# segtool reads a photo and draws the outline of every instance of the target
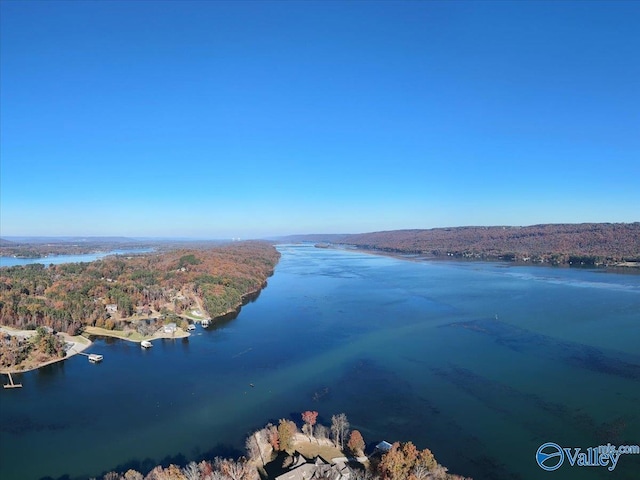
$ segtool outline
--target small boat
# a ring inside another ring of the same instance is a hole
[[[145,348],[149,348],[153,347],[153,345],[150,341],[146,340],[142,340],[144,341],[141,341],[141,347]]]
[[[209,319],[205,319],[201,321],[203,329],[204,328],[206,328],[210,325],[210,321]]]
[[[88,357],[89,361],[93,363],[97,363],[102,361],[103,359],[103,355],[95,354],[89,354]]]
[[[193,324],[189,324],[187,328],[188,331],[192,331],[196,329],[196,326]]]

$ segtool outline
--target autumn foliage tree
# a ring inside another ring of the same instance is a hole
[[[365,446],[364,440],[361,434],[358,430],[353,430],[350,435],[349,442],[348,440],[347,446],[354,455],[359,456],[363,454]]]
[[[307,434],[310,440],[313,435],[313,428],[316,423],[318,415],[318,411],[306,411],[301,414],[304,424],[303,429],[303,433]]]
[[[278,427],[279,449],[280,451],[284,451],[290,454],[293,453],[294,447],[294,436],[296,432],[297,428],[294,422],[284,419],[280,419]]]
[[[278,427],[269,423],[265,428],[267,440],[273,449],[273,450],[278,451],[280,450],[280,443],[279,438]]]
[[[382,480],[418,480],[416,473],[426,471],[428,472],[433,470],[437,467],[437,463],[431,451],[427,449],[419,451],[412,442],[403,443],[395,442],[392,447],[382,458],[378,466],[379,473]]]

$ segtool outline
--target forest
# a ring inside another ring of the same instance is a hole
[[[313,235],[289,237],[289,241],[327,242],[353,245],[359,248],[394,253],[415,254],[433,257],[449,257],[517,261],[554,264],[628,266],[640,266],[640,222],[626,223],[546,224],[521,227],[500,226],[484,227],[471,226],[467,227],[439,228],[423,230],[402,230],[344,235]]]
[[[20,329],[33,330],[40,326],[74,335],[80,333],[85,326],[96,326],[111,330],[134,326],[142,330],[156,327],[150,323],[179,319],[181,315],[195,309],[215,318],[231,312],[238,308],[247,296],[260,290],[274,270],[280,255],[272,245],[260,242],[240,242],[205,249],[179,250],[159,253],[155,252],[132,256],[113,255],[93,262],[52,265],[35,264],[0,268],[0,324]]]

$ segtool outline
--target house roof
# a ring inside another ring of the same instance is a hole
[[[377,449],[385,452],[390,450],[391,449],[393,445],[388,442],[384,441],[383,441],[378,444],[377,444],[375,448]]]
[[[346,465],[342,464],[331,465],[320,456],[316,456],[313,460],[301,465],[299,463],[304,457],[300,455],[295,461],[291,469],[287,472],[277,477],[276,480],[347,480],[351,478],[351,471]]]

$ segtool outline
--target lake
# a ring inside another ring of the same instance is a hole
[[[153,251],[153,249],[145,248],[143,249],[123,249],[106,252],[99,252],[87,254],[61,255],[55,255],[39,258],[19,258],[8,256],[0,256],[0,267],[6,267],[39,263],[46,265],[55,264],[90,262],[97,260],[110,255],[120,255],[146,253]]]
[[[640,276],[595,270],[512,265],[499,263],[412,261],[351,251],[282,245],[282,259],[259,298],[243,307],[238,317],[205,330],[199,327],[189,339],[156,341],[152,350],[142,350],[137,344],[111,339],[98,340],[87,352],[104,354],[102,364],[91,364],[82,356],[15,377],[24,388],[0,391],[0,475],[1,479],[88,478],[114,469],[146,471],[156,464],[241,454],[247,432],[284,417],[299,421],[302,410],[318,410],[320,423],[330,424],[331,415],[344,412],[369,445],[382,441],[412,441],[420,448],[428,447],[451,472],[483,479],[534,479],[543,475],[559,479],[638,479],[640,455],[622,455],[613,473],[602,467],[571,467],[567,461],[554,473],[544,473],[534,460],[539,446],[547,442],[585,449],[603,444],[640,445]]]

